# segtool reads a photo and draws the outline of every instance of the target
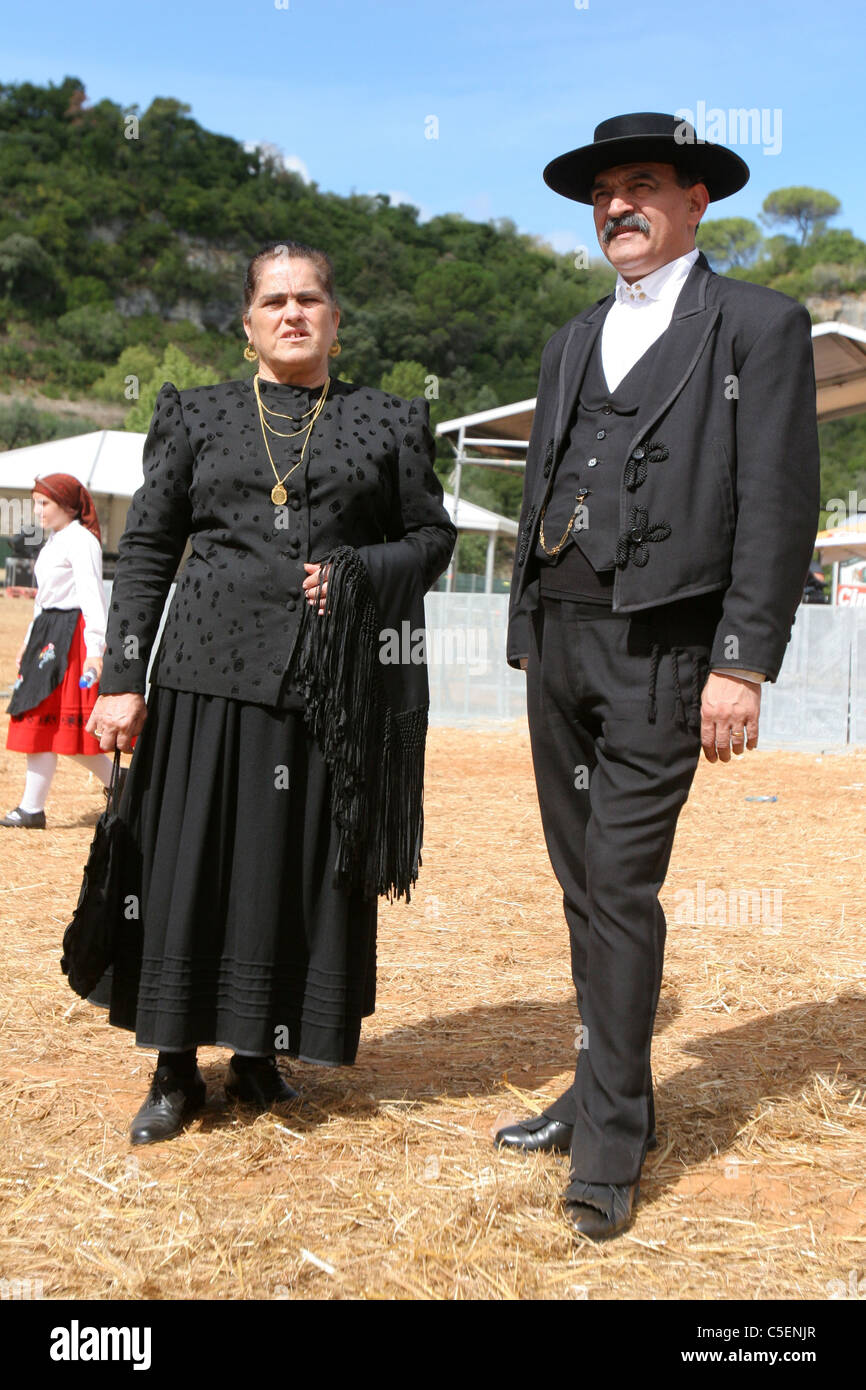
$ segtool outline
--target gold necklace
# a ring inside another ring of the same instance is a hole
[[[326,378],[320,398],[311,412],[305,412],[312,415],[309,425],[294,434],[306,432],[306,438],[303,443],[299,459],[281,479],[272,456],[267,436],[267,423],[264,417],[264,411],[259,392],[258,374],[256,374],[253,381],[255,395],[258,406],[263,439],[276,482],[271,491],[271,499],[275,506],[284,505],[287,499],[287,492],[284,486],[285,481],[302,464],[313,426],[324,405],[330,385],[330,377]],[[284,435],[280,437],[293,437],[293,435]]]
[[[546,504],[542,509],[540,517],[539,539],[543,550],[548,556],[555,556],[560,552],[568,539],[571,532],[579,510],[582,506],[585,499],[590,493],[590,489],[581,489],[575,498],[575,505],[566,529],[558,542],[549,548],[545,543],[544,528],[544,517],[546,513]]]
[[[259,396],[260,403],[265,412],[269,415],[277,416],[283,419],[288,419],[294,421],[297,419],[304,419],[315,411],[316,405],[306,412],[299,416],[285,414],[265,405]],[[260,379],[257,373],[256,380]]]

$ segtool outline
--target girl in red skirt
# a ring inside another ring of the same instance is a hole
[[[101,535],[93,501],[87,489],[69,474],[56,473],[37,480],[32,493],[37,524],[50,533],[34,565],[37,587],[33,621],[17,658],[19,674],[9,707],[10,719],[6,748],[28,754],[25,787],[20,804],[0,821],[1,826],[44,830],[46,823],[44,809],[60,753],[72,757],[108,787],[113,761],[100,750],[99,740],[85,730],[98,694],[107,617],[102,577]],[[78,682],[86,676],[92,682],[83,689]]]

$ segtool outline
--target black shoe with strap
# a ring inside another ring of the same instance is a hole
[[[577,1232],[594,1241],[602,1241],[619,1235],[631,1224],[635,1205],[639,1197],[639,1182],[627,1185],[593,1184],[574,1179],[566,1191],[564,1207],[566,1218]]]
[[[543,1113],[522,1122],[518,1122],[500,1129],[494,1137],[495,1147],[528,1152],[569,1153],[573,1131],[572,1125]],[[657,1138],[654,1131],[647,1141],[647,1150],[658,1148]]]
[[[198,1068],[188,1077],[181,1076],[169,1066],[163,1065],[154,1070],[151,1088],[143,1104],[131,1124],[130,1136],[132,1144],[139,1145],[156,1142],[173,1137],[182,1131],[187,1120],[205,1103],[206,1085]]]
[[[40,830],[46,830],[46,820],[44,810],[36,812],[25,812],[20,806],[15,808],[0,820],[0,826],[15,828],[22,828]]]
[[[240,1057],[236,1055],[231,1058],[229,1066],[229,1077],[224,1085],[227,1097],[238,1102],[252,1105],[262,1111],[268,1110],[275,1104],[292,1102],[299,1098],[299,1093],[288,1085],[278,1069],[275,1056],[261,1057]]]
[[[494,1140],[496,1147],[527,1152],[569,1153],[573,1130],[573,1126],[542,1113],[525,1121],[512,1124],[501,1129],[497,1133]]]

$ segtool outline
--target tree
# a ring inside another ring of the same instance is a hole
[[[409,399],[420,396],[424,396],[428,372],[424,365],[415,361],[397,361],[391,369],[382,376],[381,389],[398,397]]]
[[[716,219],[701,224],[697,237],[697,243],[714,268],[722,270],[735,266],[745,266],[754,260],[763,240],[759,227],[749,219],[734,217]]]
[[[799,186],[795,186],[775,191],[768,195],[762,206],[761,219],[768,227],[793,221],[801,235],[800,245],[806,245],[814,236],[824,234],[827,219],[837,215],[841,210],[841,204],[835,196],[823,190]]]
[[[83,305],[62,315],[57,321],[57,329],[61,336],[79,347],[83,356],[108,361],[120,351],[124,337],[124,326],[122,317],[113,308],[103,309],[90,305]]]
[[[14,402],[8,406],[0,406],[0,450],[9,450],[28,446],[59,438],[93,432],[101,428],[96,423],[83,417],[60,416],[36,410],[30,400]]]
[[[92,386],[92,393],[101,399],[121,403],[140,400],[142,381],[150,381],[161,369],[158,355],[144,344],[136,344],[125,348],[114,365],[108,369]]]
[[[176,346],[170,344],[165,350],[162,360],[157,369],[141,387],[139,400],[133,407],[123,424],[127,431],[148,431],[159,390],[169,380],[180,390],[211,384],[217,379],[218,375],[213,368],[198,365]]]
[[[52,260],[35,238],[18,233],[13,233],[0,243],[0,294],[25,305],[36,307],[50,301],[56,287],[56,279]]]

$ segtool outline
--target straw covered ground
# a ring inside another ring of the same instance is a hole
[[[227,1106],[222,1089],[226,1052],[202,1051],[210,1104],[179,1139],[151,1149],[129,1149],[126,1129],[147,1088],[154,1058],[67,989],[58,956],[103,796],[89,776],[62,759],[48,809],[48,832],[1,831],[3,918],[0,940],[2,1278],[41,1280],[45,1298],[751,1299],[826,1299],[866,1276],[866,1028],[862,835],[866,800],[866,757],[755,753],[728,767],[702,765],[681,822],[664,898],[669,922],[667,961],[654,1050],[660,1147],[646,1161],[637,1220],[627,1235],[601,1248],[574,1239],[557,1208],[568,1174],[565,1159],[500,1157],[490,1143],[495,1126],[540,1110],[564,1086],[573,1065],[576,1024],[561,903],[541,838],[526,732],[519,727],[481,733],[434,729],[429,744],[425,865],[412,905],[381,905],[378,1013],[366,1022],[357,1066],[336,1071],[292,1063],[289,1072],[305,1099],[282,1112],[255,1117]],[[30,616],[28,600],[0,600],[0,690],[11,687],[13,656]],[[0,752],[0,805],[16,806],[22,788],[23,756]]]

